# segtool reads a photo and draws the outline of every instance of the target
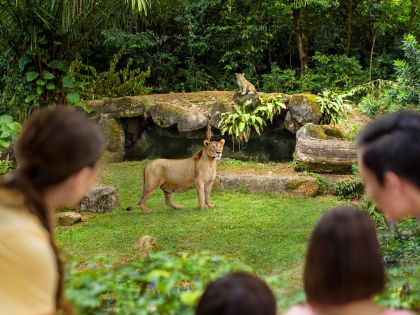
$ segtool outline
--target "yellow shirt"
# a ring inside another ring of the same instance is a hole
[[[0,315],[44,315],[55,314],[55,298],[58,274],[54,253],[49,241],[48,233],[42,226],[38,218],[28,212],[24,205],[22,195],[2,188],[0,192]]]

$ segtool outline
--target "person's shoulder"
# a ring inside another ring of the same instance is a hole
[[[0,188],[0,235],[7,236],[10,234],[21,233],[25,233],[34,234],[43,239],[45,239],[47,235],[38,218],[29,212],[26,206],[24,205],[23,196],[16,192],[4,188]]]
[[[301,305],[297,305],[292,307],[285,312],[284,315],[315,315],[315,314],[312,308],[309,304],[303,304]]]

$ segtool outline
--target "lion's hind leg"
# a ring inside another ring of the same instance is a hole
[[[172,197],[172,195],[173,191],[166,185],[164,184],[160,186],[163,191],[165,196],[165,204],[172,208],[177,209],[183,208],[182,206],[177,204],[173,202]]]
[[[172,193],[164,191],[165,197],[165,201],[166,205],[175,209],[180,209],[184,207],[173,202],[172,197]]]
[[[150,210],[147,206],[147,202],[153,193],[156,189],[158,187],[162,185],[164,181],[162,180],[151,183],[146,180],[144,181],[143,194],[141,199],[139,202],[140,207],[143,213],[145,213],[145,214],[150,212]]]

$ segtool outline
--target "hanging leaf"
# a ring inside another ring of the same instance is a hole
[[[53,79],[54,77],[53,73],[46,71],[44,71],[42,75],[44,79],[49,80]]]
[[[51,61],[48,65],[48,67],[53,68],[51,69],[64,70],[65,66],[65,63],[62,61],[58,60],[55,60]]]
[[[27,82],[31,82],[37,78],[38,78],[39,74],[38,72],[34,71],[30,71],[28,72],[27,72],[26,76],[26,80]]]
[[[66,96],[67,101],[72,104],[77,104],[81,102],[81,98],[79,94],[77,93],[71,92],[73,93],[68,93]]]
[[[73,79],[70,75],[65,75],[62,80],[63,86],[65,88],[75,88],[76,86]]]
[[[48,83],[46,87],[48,90],[54,90],[56,86],[55,85],[54,83]]]

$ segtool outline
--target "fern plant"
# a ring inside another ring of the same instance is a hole
[[[322,122],[326,124],[332,122],[337,124],[349,109],[352,101],[347,100],[348,94],[338,94],[330,90],[326,89],[321,92],[321,94],[317,98],[318,103],[320,104],[320,108],[322,115]]]
[[[252,129],[254,129],[258,135],[261,135],[263,128],[267,124],[267,120],[272,121],[275,115],[279,114],[281,110],[287,108],[283,102],[281,96],[270,96],[264,93],[260,98],[260,105],[253,109],[251,108],[252,100],[247,100],[241,105],[234,105],[234,113],[223,113],[219,125],[222,135],[226,133],[232,136],[233,144],[233,151],[235,141],[238,141],[238,149],[244,148],[249,139]]]

